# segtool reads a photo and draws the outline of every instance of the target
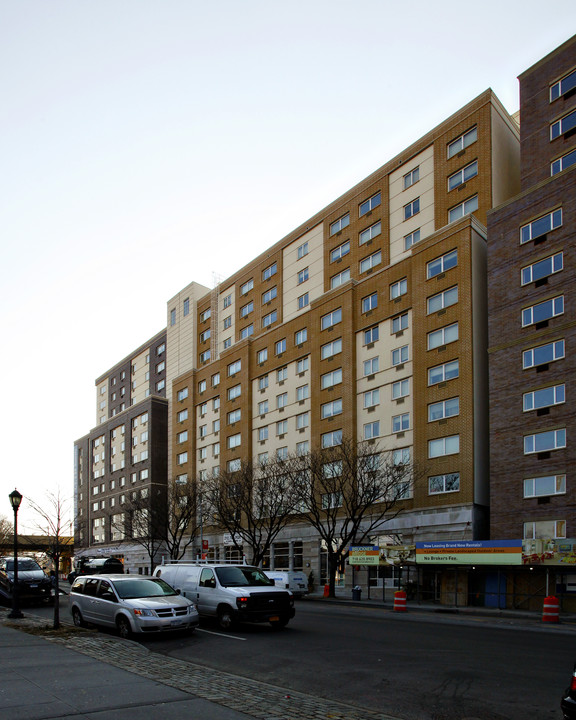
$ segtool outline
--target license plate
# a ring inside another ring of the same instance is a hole
[[[32,588],[36,588],[39,586],[36,584],[30,584],[30,587]]]
[[[170,624],[174,627],[174,626],[178,626],[183,624],[183,621],[178,619],[174,620],[172,620]]]
[[[268,620],[272,622],[279,621],[279,617],[277,616],[270,616]]]

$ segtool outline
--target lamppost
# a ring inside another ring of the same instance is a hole
[[[17,528],[17,514],[23,496],[15,489],[9,496],[14,515],[14,571],[12,597],[12,610],[7,618],[16,619],[24,617],[19,609],[18,598],[18,551]]]

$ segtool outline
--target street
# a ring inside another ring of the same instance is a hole
[[[216,624],[206,622],[192,635],[147,636],[139,641],[153,652],[298,691],[380,711],[411,720],[526,720],[549,720],[560,717],[559,700],[571,672],[575,656],[576,629],[569,626],[544,626],[536,621],[461,616],[411,610],[404,615],[377,608],[334,605],[304,600],[297,603],[296,617],[284,631],[276,632],[267,625],[243,625],[228,633],[222,633]],[[69,621],[66,597],[61,598],[61,619]],[[50,617],[52,608],[30,608],[33,613]]]

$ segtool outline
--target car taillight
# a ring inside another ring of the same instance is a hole
[[[571,691],[576,691],[576,668],[575,666],[573,673],[570,688]]]

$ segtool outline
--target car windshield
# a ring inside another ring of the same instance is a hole
[[[274,585],[274,581],[272,581],[259,569],[255,567],[245,566],[233,566],[229,567],[224,567],[216,568],[215,571],[221,585],[226,587],[237,586],[267,586]]]
[[[18,558],[18,571],[41,571],[41,569],[37,562],[32,559],[28,558]],[[6,570],[10,572],[10,571],[14,572],[14,560],[8,560],[6,563]]]
[[[142,578],[134,579],[126,578],[128,579],[115,580],[114,585],[119,596],[123,599],[150,598],[155,597],[172,596],[177,594],[173,588],[164,581],[158,578],[150,578],[146,579]]]

